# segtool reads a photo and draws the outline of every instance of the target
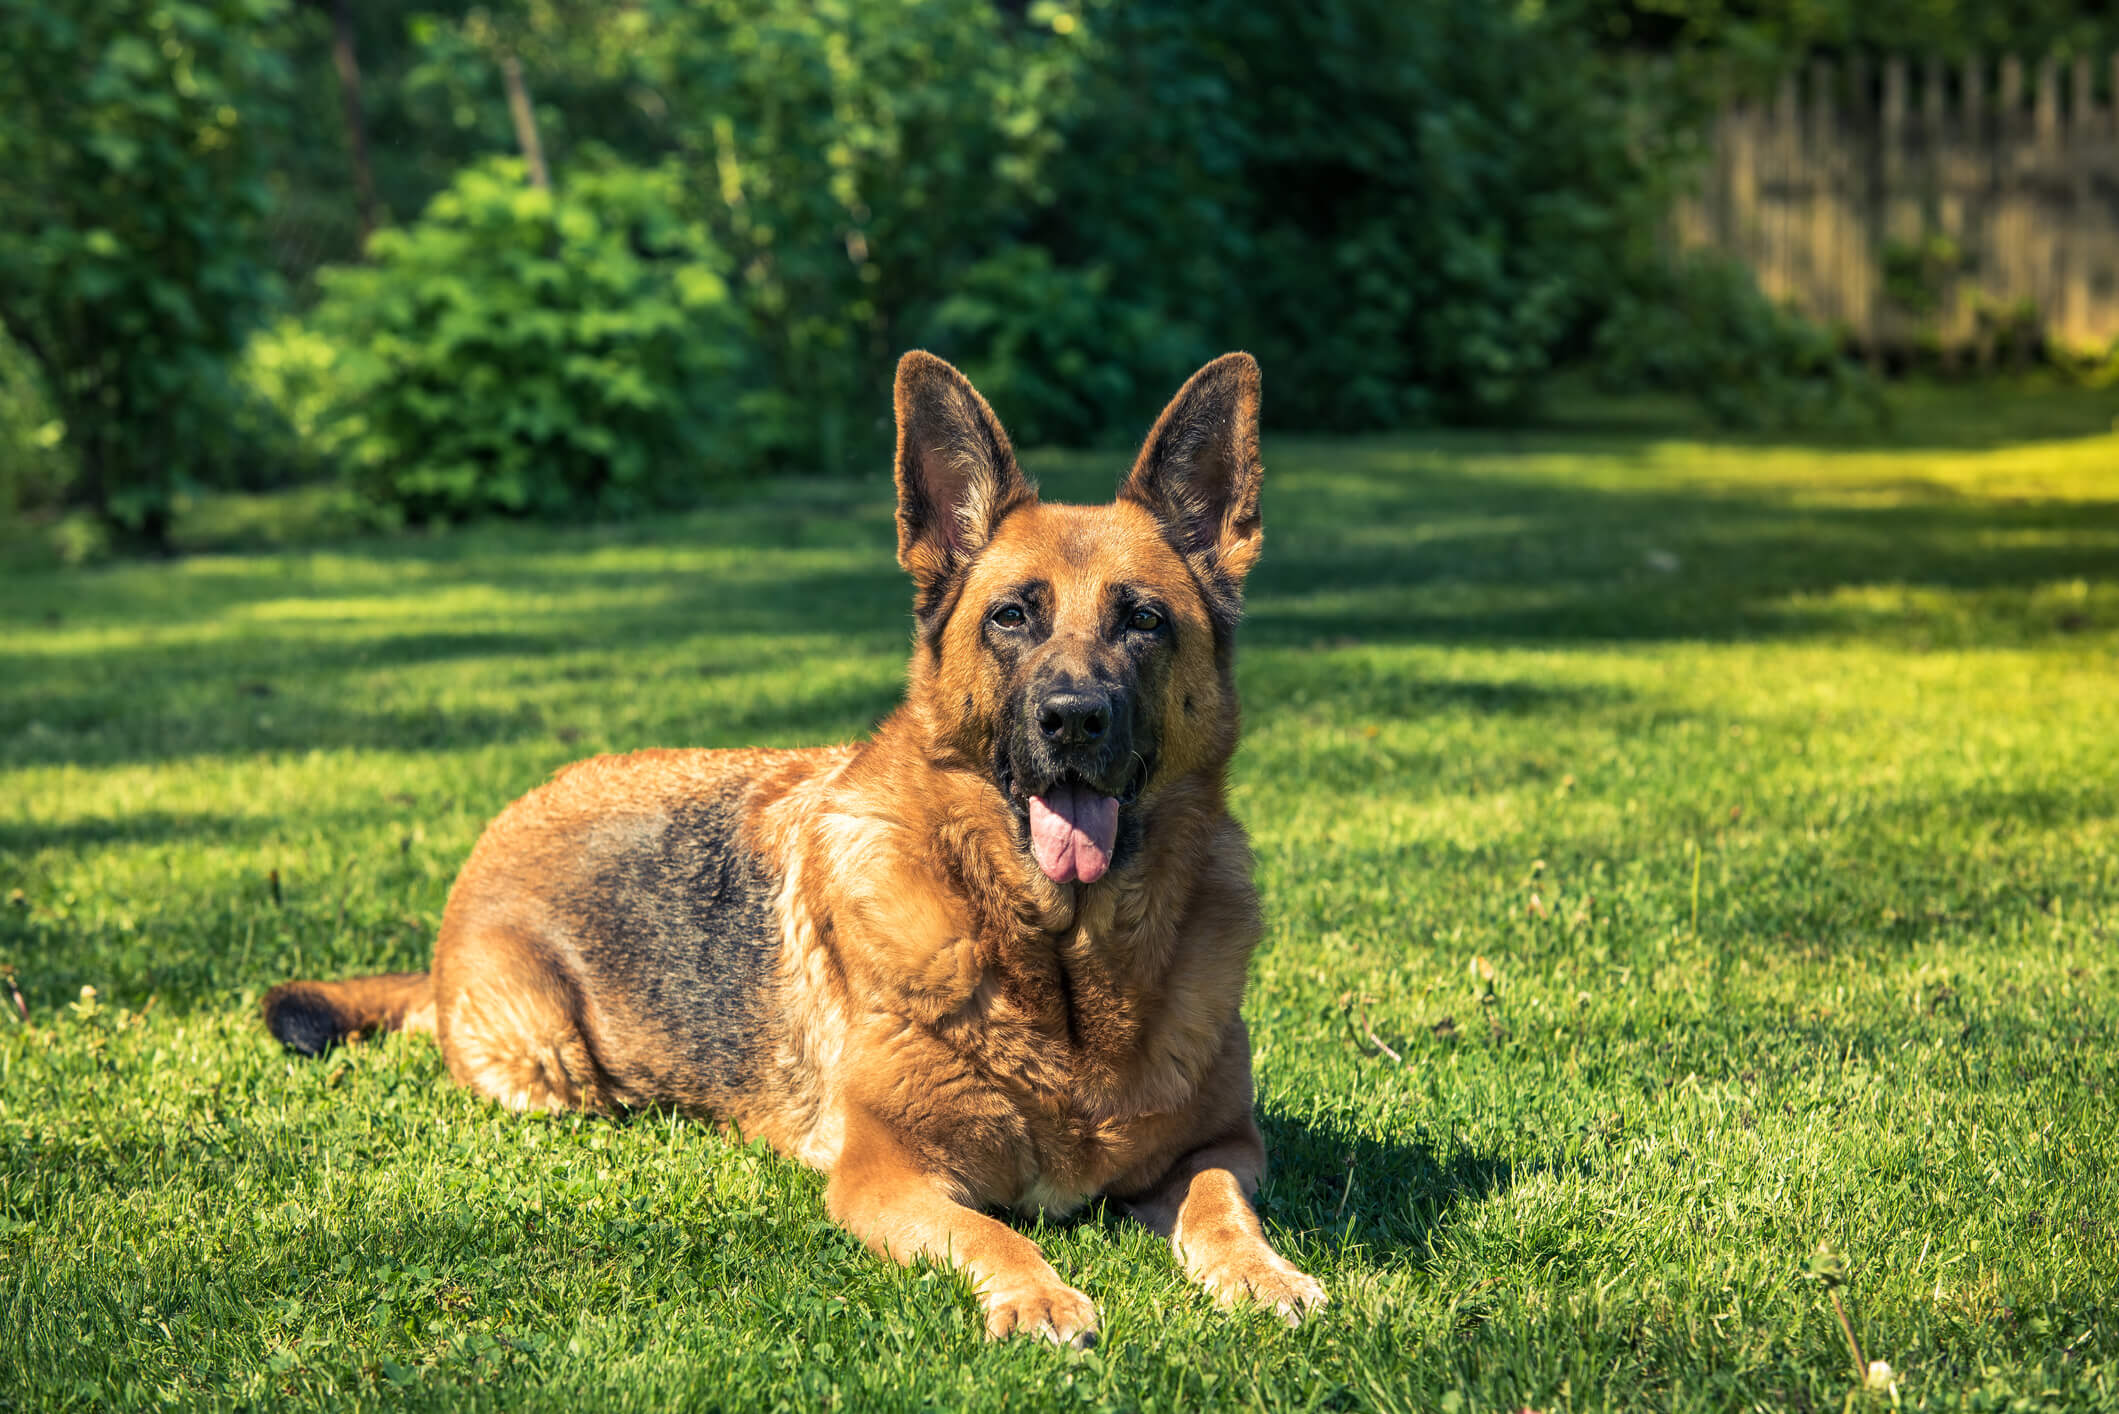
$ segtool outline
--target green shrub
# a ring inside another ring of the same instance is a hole
[[[2101,389],[2119,387],[2119,337],[2115,337],[2103,351],[2095,351],[2063,361],[2063,366],[2085,386]],[[2114,430],[2119,430],[2119,417],[2114,417]]]
[[[1171,391],[1216,350],[1201,330],[1176,319],[1153,304],[1116,288],[1108,269],[1061,269],[1041,247],[1017,244],[965,270],[925,322],[918,342],[956,361],[1004,414],[1012,435],[1027,444],[1086,444],[1114,439],[1137,439]]]
[[[252,350],[250,377],[306,439],[344,460],[365,495],[416,520],[477,514],[621,514],[685,501],[704,480],[740,471],[751,458],[748,344],[727,284],[728,263],[699,224],[682,216],[676,172],[606,163],[567,174],[555,194],[527,186],[521,161],[497,158],[468,169],[408,228],[377,233],[369,245],[372,264],[324,271],[320,301],[306,322],[281,326]]]
[[[0,321],[37,363],[74,470],[66,495],[132,536],[154,543],[165,539],[173,497],[186,481],[210,480],[239,449],[230,437],[231,391],[226,365],[272,293],[259,235],[265,200],[260,170],[261,128],[272,120],[282,68],[265,39],[282,11],[281,0],[68,0],[32,5],[10,0],[0,12],[0,213]]]
[[[0,332],[0,514],[42,510],[60,505],[73,479],[73,469],[64,441],[65,427],[53,410],[38,367],[15,343]]]
[[[1612,304],[1596,333],[1595,359],[1600,382],[1614,390],[1660,388],[1688,394],[1700,400],[1718,419],[1732,426],[1791,426],[1881,407],[1874,378],[1844,354],[1837,340],[1827,331],[1774,304],[1759,289],[1750,272],[1732,259],[1700,252],[1638,270]]]

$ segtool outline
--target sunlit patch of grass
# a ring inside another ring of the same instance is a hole
[[[1108,1340],[1088,1357],[986,1342],[954,1279],[882,1265],[825,1222],[814,1174],[685,1122],[510,1118],[449,1087],[429,1042],[395,1038],[308,1063],[281,1054],[253,1020],[257,993],[280,977],[421,966],[451,877],[487,817],[560,764],[598,749],[845,739],[893,705],[910,624],[882,481],[764,487],[669,524],[311,541],[283,526],[284,551],[8,575],[0,602],[0,952],[31,1016],[0,1031],[0,1408],[206,1406],[1373,1408],[2087,1408],[2117,1404],[2119,973],[2119,447],[2106,409],[2037,389],[1977,416],[1918,396],[1888,434],[1838,446],[1718,438],[1652,418],[1347,442],[1269,439],[1268,557],[1254,580],[1241,667],[1248,726],[1232,794],[1253,835],[1272,923],[1247,1006],[1274,1169],[1263,1204],[1277,1241],[1328,1284],[1336,1304],[1302,1331],[1213,1312],[1148,1233],[1105,1214],[1036,1235],[1104,1310]],[[1048,492],[1079,499],[1108,493],[1115,464],[1039,457]],[[1838,1297],[1864,1357],[1892,1367],[1872,1386],[1810,1265],[1821,1241],[1845,1263]],[[227,537],[264,536],[271,508],[246,507]]]

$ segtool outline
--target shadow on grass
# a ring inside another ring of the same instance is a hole
[[[142,843],[214,843],[238,846],[254,844],[284,827],[279,821],[219,812],[179,812],[148,810],[117,816],[88,816],[57,824],[0,819],[0,856],[25,855],[46,850],[70,850]]]
[[[729,711],[710,689],[673,678],[693,659],[692,683],[743,669],[758,640],[824,661],[902,655],[910,597],[890,559],[887,488],[881,482],[659,526],[492,529],[357,546],[321,557],[207,563],[191,574],[149,566],[16,579],[0,619],[0,764],[116,763],[327,748],[442,749],[568,735],[538,704],[463,703],[446,670],[461,667],[487,692],[604,679],[613,694],[698,702],[703,740],[734,745],[741,730],[841,738],[890,708],[895,692],[847,689]],[[1998,502],[1927,484],[1835,485],[1824,502],[1789,487],[1613,487],[1501,469],[1476,472],[1454,465],[1436,439],[1293,446],[1268,486],[1269,550],[1250,587],[1245,643],[1262,648],[1771,639],[1874,631],[1895,612],[1833,598],[1878,586],[2023,595],[2022,611],[1951,631],[2030,636],[2107,628],[2086,611],[2034,608],[2029,592],[2059,582],[2108,580],[2119,561],[2119,499]],[[1510,685],[1444,689],[1381,666],[1304,683],[1256,662],[1246,675],[1261,717],[1323,692],[1391,711],[1417,710],[1420,694],[1452,690],[1477,711],[1567,713],[1580,703]],[[1109,479],[1074,470],[1047,482],[1106,495]],[[723,551],[719,571],[685,567],[684,555],[702,546]],[[433,610],[437,596],[468,592],[461,624]],[[757,552],[730,569],[724,552],[738,546]]]
[[[1268,1155],[1268,1174],[1255,1201],[1268,1223],[1330,1243],[1342,1241],[1361,1249],[1377,1264],[1419,1263],[1430,1256],[1439,1230],[1459,1205],[1499,1196],[1512,1186],[1520,1169],[1515,1161],[1493,1154],[1458,1151],[1446,1155],[1424,1142],[1383,1141],[1263,1108],[1256,1113]],[[1117,1228],[1135,1221],[1116,1200],[1093,1201],[1073,1220]]]
[[[60,726],[41,716],[18,726],[19,736],[0,752],[0,765],[19,766],[170,761],[211,757],[254,757],[350,749],[398,752],[459,749],[548,740],[564,761],[621,748],[601,741],[569,722],[566,709],[524,705],[508,711],[454,707],[364,708],[320,690],[282,695],[265,712],[230,695],[227,708],[212,700],[192,703],[189,711],[142,721],[96,710],[85,702],[47,699],[44,708]],[[821,690],[735,703],[716,701],[703,705],[681,730],[655,745],[733,747],[768,733],[827,745],[866,730],[898,703],[898,686],[847,681]],[[29,825],[28,847],[41,847]],[[417,789],[417,778],[407,777],[406,789]],[[540,782],[525,779],[524,790]]]
[[[2049,372],[2014,375],[1983,372],[1966,381],[1914,376],[1884,389],[1885,416],[1878,421],[1852,408],[1848,418],[1807,428],[1737,428],[1721,424],[1695,402],[1675,394],[1612,395],[1577,377],[1559,379],[1536,424],[1536,432],[1575,439],[1604,438],[1635,443],[1645,437],[1689,436],[1718,443],[1766,447],[1795,446],[1834,450],[1891,450],[1980,451],[2024,444],[2097,438],[2119,429],[2119,389],[2093,390]]]
[[[1345,1239],[1367,1250],[1377,1261],[1418,1263],[1430,1256],[1439,1228],[1460,1204],[1480,1201],[1506,1193],[1518,1174],[1516,1163],[1497,1154],[1460,1151],[1443,1154],[1425,1142],[1383,1141],[1262,1108],[1258,1116],[1269,1157],[1269,1171],[1259,1199],[1263,1214],[1284,1228]]]
[[[1245,667],[1246,723],[1255,726],[1312,713],[1327,704],[1333,715],[1354,720],[1382,717],[1415,717],[1458,712],[1513,719],[1552,716],[1568,720],[1590,711],[1635,701],[1635,694],[1617,686],[1599,683],[1532,683],[1482,678],[1421,678],[1394,667],[1380,669],[1360,659],[1321,654],[1252,659]],[[1331,750],[1319,742],[1305,742],[1305,753]]]
[[[546,738],[581,739],[561,708],[521,701],[509,707],[451,702],[422,670],[458,667],[480,674],[482,688],[581,683],[627,693],[648,689],[698,706],[686,729],[693,744],[736,745],[761,732],[813,736],[821,745],[867,727],[897,703],[900,686],[840,681],[820,690],[735,700],[704,685],[750,667],[721,646],[700,643],[701,634],[829,638],[835,661],[902,646],[910,608],[896,573],[879,566],[832,574],[790,575],[769,594],[708,586],[672,595],[670,574],[623,576],[633,603],[604,612],[546,615],[517,628],[454,632],[373,632],[365,619],[351,632],[329,621],[297,620],[217,641],[131,644],[70,651],[26,651],[0,652],[0,681],[22,685],[0,693],[0,765],[110,763],[348,748],[390,750],[463,748]],[[433,586],[392,591],[412,609]],[[498,569],[478,584],[505,587],[519,575]]]
[[[1904,498],[1883,506],[1807,503],[1795,497],[1725,490],[1623,490],[1449,470],[1417,451],[1371,448],[1372,471],[1355,482],[1296,489],[1304,504],[1276,523],[1269,505],[1270,549],[1251,583],[1245,641],[1279,646],[1354,641],[1464,643],[1766,639],[1826,635],[1859,626],[1843,609],[1807,602],[1878,585],[1951,591],[2023,590],[2070,579],[2104,580],[2119,563],[2119,499],[2004,502],[1963,496],[1951,487],[1847,488]],[[2066,633],[2090,626],[2055,618],[2046,630]]]

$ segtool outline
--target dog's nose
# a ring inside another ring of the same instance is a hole
[[[1111,705],[1107,695],[1095,692],[1070,690],[1051,693],[1040,702],[1037,721],[1040,730],[1048,741],[1061,746],[1078,745],[1098,741],[1109,731],[1112,717]]]

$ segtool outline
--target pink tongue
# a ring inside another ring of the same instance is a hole
[[[1094,882],[1107,871],[1116,833],[1118,801],[1073,783],[1055,784],[1045,796],[1033,796],[1028,803],[1032,848],[1041,870],[1055,882]]]

